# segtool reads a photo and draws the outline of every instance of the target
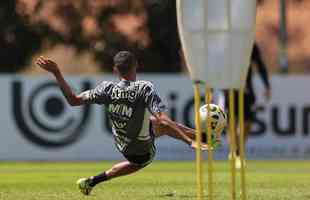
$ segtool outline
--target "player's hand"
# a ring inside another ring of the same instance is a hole
[[[42,56],[41,56],[36,60],[36,64],[45,70],[49,72],[54,74],[59,73],[59,69],[56,63],[53,61],[49,59],[47,59]]]
[[[267,89],[266,89],[264,94],[266,101],[270,101],[271,97],[271,89],[269,88]]]
[[[207,144],[203,143],[201,143],[201,145],[200,149],[203,151],[207,151],[209,148]],[[191,148],[196,149],[198,149],[198,143],[197,145],[196,141],[192,141],[191,146]],[[211,149],[212,150],[213,150],[212,146]]]

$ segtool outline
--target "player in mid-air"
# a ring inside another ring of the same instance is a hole
[[[195,139],[195,130],[189,128],[173,121],[165,114],[166,108],[151,82],[147,81],[136,80],[137,61],[134,55],[127,51],[120,51],[114,58],[114,71],[120,80],[117,82],[104,81],[95,88],[76,95],[65,80],[56,63],[43,57],[38,58],[36,62],[39,66],[54,75],[62,92],[71,106],[78,106],[88,104],[98,104],[105,105],[112,125],[113,135],[117,149],[122,153],[126,160],[114,165],[111,169],[107,170],[102,173],[92,177],[79,179],[77,183],[81,192],[88,196],[95,185],[102,182],[121,176],[133,173],[143,168],[152,162],[156,151],[154,143],[155,138],[163,135],[167,135],[183,141],[193,148],[198,148]],[[208,147],[206,143],[202,143],[201,149],[205,151]]]

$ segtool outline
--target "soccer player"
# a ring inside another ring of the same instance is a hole
[[[177,139],[181,140],[193,148],[198,148],[195,139],[195,130],[189,128],[175,122],[170,119],[165,112],[166,108],[151,82],[148,81],[136,80],[137,61],[134,55],[127,51],[120,51],[114,58],[114,71],[120,79],[118,82],[114,82],[104,81],[95,88],[76,95],[65,80],[56,63],[43,57],[38,58],[36,62],[39,66],[54,75],[60,88],[66,99],[71,106],[78,106],[88,104],[96,104],[105,105],[112,125],[113,135],[117,149],[121,152],[126,160],[114,165],[112,168],[92,177],[79,179],[77,183],[81,192],[85,195],[89,195],[94,186],[102,182],[121,176],[127,175],[136,172],[151,163],[155,155],[156,149],[154,143],[155,138],[163,135],[167,135]],[[207,150],[207,144],[203,143],[200,149]]]
[[[262,59],[260,50],[257,44],[255,42],[253,49],[251,57],[251,62],[247,76],[246,82],[246,86],[244,92],[244,117],[245,121],[244,124],[244,128],[245,142],[251,130],[252,125],[255,115],[255,106],[256,98],[254,89],[253,84],[253,70],[256,66],[256,70],[262,80],[265,87],[265,91],[264,93],[266,100],[269,100],[271,96],[271,89],[269,80],[268,71],[265,64]],[[240,146],[238,136],[236,140],[237,144],[236,155],[236,168],[241,168],[240,151]],[[238,116],[238,93],[236,90],[235,95],[235,115]],[[226,104],[229,98],[227,93],[226,96]],[[228,103],[226,106],[228,107]],[[231,158],[231,154],[229,157]]]

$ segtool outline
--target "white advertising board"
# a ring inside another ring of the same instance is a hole
[[[117,152],[114,146],[104,108],[96,105],[92,105],[79,108],[68,106],[54,81],[47,76],[34,77],[30,76],[0,76],[0,87],[2,95],[0,109],[1,132],[0,137],[0,160],[113,160],[122,159],[121,154]],[[264,104],[262,97],[263,92],[261,84],[257,84],[258,109],[252,132],[247,147],[247,155],[249,159],[310,159],[310,94],[309,89],[310,77],[302,76],[274,76],[272,80],[272,99],[268,104]],[[193,92],[191,82],[186,76],[168,75],[161,75],[141,75],[140,78],[152,81],[169,108],[169,113],[173,119],[191,126],[193,122]],[[187,145],[166,136],[157,140],[157,159],[164,160],[183,160],[194,159],[194,152]],[[112,76],[96,77],[68,77],[69,82],[77,92],[93,87],[102,80],[117,80]],[[225,143],[222,148],[216,152],[216,159],[226,159],[228,148]]]

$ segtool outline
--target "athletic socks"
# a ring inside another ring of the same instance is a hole
[[[92,187],[96,186],[98,184],[107,180],[108,180],[108,178],[106,174],[106,172],[104,172],[96,176],[93,176],[89,179],[91,179],[91,183],[89,185]]]

